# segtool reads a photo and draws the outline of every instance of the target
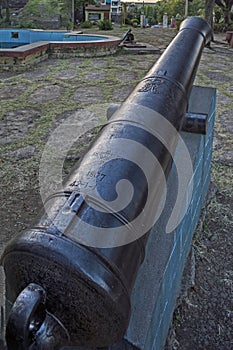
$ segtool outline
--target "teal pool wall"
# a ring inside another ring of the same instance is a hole
[[[29,44],[41,41],[49,41],[47,42],[56,41],[73,41],[84,42],[104,40],[107,38],[103,36],[94,35],[90,35],[76,34],[75,32],[59,31],[50,31],[27,29],[2,29],[0,32],[0,48],[12,48]]]

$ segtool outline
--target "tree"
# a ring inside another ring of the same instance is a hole
[[[183,18],[185,14],[185,1],[183,0],[170,0],[166,1],[160,1],[156,4],[156,8],[157,20],[162,23],[162,20],[164,13],[167,13],[169,20],[172,16],[176,17],[180,17]],[[189,1],[188,12],[188,16],[195,16],[199,15],[200,9],[201,11],[204,7],[203,0],[191,0],[193,1]]]
[[[231,18],[233,5],[233,0],[189,0],[188,12],[188,16],[200,16],[198,15],[204,16],[210,25],[213,26],[213,15],[215,3],[220,9],[223,14],[224,18],[224,23],[226,24],[226,28],[231,22]],[[164,13],[167,13],[169,18],[172,16],[176,17],[177,14],[181,15],[182,18],[184,16],[185,0],[165,0],[167,1],[162,0],[156,4],[156,8],[157,20],[161,22]]]
[[[83,21],[85,17],[85,6],[89,4],[95,4],[95,1],[93,0],[74,0],[74,21],[75,23],[77,19]],[[71,16],[72,10],[72,1],[70,0],[61,0],[62,6],[62,10],[61,12],[62,18],[69,18],[69,20],[72,20],[72,14]]]
[[[213,11],[215,3],[215,0],[205,0],[205,18],[208,23],[209,23],[212,28],[213,28]]]
[[[205,18],[209,24],[213,27],[213,12],[215,3],[222,9],[224,16],[224,22],[226,26],[227,27],[231,22],[231,12],[233,5],[233,0],[206,0],[205,3]]]
[[[5,22],[8,24],[10,24],[10,13],[9,4],[9,0],[0,0],[0,19],[4,19],[3,18],[2,10],[5,9]]]
[[[6,15],[6,23],[10,24],[10,16],[9,1],[7,0],[5,0]]]
[[[60,24],[61,1],[49,0],[28,0],[26,4],[18,17],[18,25],[22,28],[48,28],[48,24],[43,25],[47,22],[47,23],[52,24],[56,23],[56,29]]]
[[[231,12],[233,5],[233,0],[215,0],[216,4],[222,9],[224,16],[224,23],[228,26],[230,24],[231,20]]]

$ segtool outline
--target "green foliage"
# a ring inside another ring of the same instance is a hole
[[[0,27],[5,27],[7,24],[6,15],[6,11],[4,8],[1,13],[2,14],[2,18],[0,18]]]
[[[144,5],[144,7],[140,10],[144,12],[145,16],[148,20],[148,24],[151,25],[153,25],[157,23],[157,8],[156,6],[148,5]]]
[[[155,13],[155,6],[148,5],[144,5],[143,9],[144,11],[144,13],[147,18],[150,17],[154,17]]]
[[[30,16],[32,15],[42,17],[40,16],[48,17],[62,13],[61,12],[62,5],[61,1],[49,0],[42,0],[44,1],[38,0],[29,0],[25,6],[23,10],[23,15],[26,16]]]
[[[223,33],[227,31],[233,31],[233,23],[228,25],[223,22],[221,23],[214,23],[214,32],[219,33]]]
[[[83,21],[85,22],[81,23],[81,28],[91,28],[92,27],[92,23],[89,21]]]
[[[64,24],[65,27],[68,20],[69,21],[71,20],[72,8],[72,0],[59,0],[61,5],[61,13],[62,21]],[[75,12],[75,16],[78,16],[78,20],[81,22],[84,21],[83,14],[83,7],[89,4],[95,4],[95,1],[93,0],[73,0]],[[57,0],[52,0],[55,1]]]
[[[131,20],[133,19],[137,19],[139,24],[140,20],[140,8],[137,6],[129,6],[127,13],[126,22],[126,24],[130,25],[131,24]]]
[[[156,23],[156,18],[152,16],[148,16],[148,23],[151,27],[151,25],[155,25]]]
[[[156,13],[155,17],[158,22],[162,23],[164,13],[167,13],[169,21],[169,23],[172,16],[173,16],[177,19],[176,24],[177,28],[179,28],[181,22],[180,18],[184,18],[185,6],[185,0],[169,0],[165,1],[159,1],[156,6]],[[193,0],[188,2],[188,16],[196,16],[205,17],[205,1],[201,0]],[[216,22],[220,24],[219,26],[215,26],[216,29],[219,28],[219,30],[224,30],[221,24],[224,20],[224,15],[223,10],[219,6],[215,5],[214,10],[215,14],[214,18]]]
[[[227,27],[233,22],[233,17],[232,4],[232,0],[215,0],[215,2],[218,7],[218,9],[221,9],[221,11],[223,14],[223,20],[225,23]]]
[[[173,15],[176,19],[178,17],[182,18],[184,16],[185,8],[185,0],[169,0],[167,1],[161,1],[157,3],[156,10],[156,18],[158,22],[162,23],[164,13],[167,13],[169,21]],[[188,7],[188,16],[202,16],[204,15],[205,3],[203,0],[193,0],[191,3],[189,0]]]
[[[34,29],[38,28],[36,24],[32,21],[34,20],[26,20],[23,18],[20,19],[18,24],[19,28]]]
[[[139,20],[135,18],[130,20],[130,25],[134,27],[135,27],[139,24]]]
[[[37,28],[41,26],[41,22],[44,20],[51,21],[56,16],[60,16],[62,5],[61,1],[49,0],[29,0],[23,9],[22,13],[21,14],[18,19],[18,23],[19,27],[24,28]]]
[[[161,23],[162,23],[164,13],[167,13],[168,17],[169,21],[173,15],[175,18],[177,14],[181,14],[182,17],[184,13],[185,2],[182,0],[169,0],[168,2],[162,1],[158,3],[157,10],[157,21]]]
[[[111,30],[113,29],[112,24],[113,23],[109,20],[105,19],[100,21],[99,20],[98,25],[100,30]]]
[[[216,24],[220,23],[221,20],[223,16],[222,15],[222,11],[220,10],[215,10],[214,19],[215,17],[215,23],[218,23]]]
[[[194,0],[191,2],[189,2],[188,7],[188,15],[191,16],[197,16],[204,17],[205,13],[205,2],[204,2],[201,0]]]
[[[180,28],[180,26],[182,22],[184,19],[185,18],[179,17],[177,18],[176,19],[176,27],[178,31]]]
[[[224,13],[223,9],[219,6],[215,4],[214,9],[214,21],[216,24],[220,23],[218,24],[223,24],[224,22]],[[221,27],[220,25],[219,27]]]

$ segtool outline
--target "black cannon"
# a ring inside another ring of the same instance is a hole
[[[178,133],[181,129],[193,83],[203,48],[211,40],[211,27],[203,20],[195,17],[184,20],[178,34],[154,66],[103,128],[94,143],[81,161],[68,177],[62,193],[55,193],[46,200],[46,212],[33,228],[15,237],[6,248],[1,260],[5,270],[7,291],[7,298],[13,305],[9,314],[6,330],[6,339],[9,350],[26,349],[59,349],[67,345],[77,345],[95,347],[109,346],[123,337],[130,318],[130,296],[138,270],[143,261],[146,242],[151,228],[155,223],[159,210],[159,202],[162,197],[166,178],[171,168],[173,152],[176,148]],[[171,125],[171,131],[165,131],[166,141],[161,140],[157,131],[162,127]],[[147,174],[142,170],[147,167]]]
[[[122,45],[126,43],[133,43],[134,41],[134,36],[131,29],[130,29],[123,35],[122,39],[121,44]]]

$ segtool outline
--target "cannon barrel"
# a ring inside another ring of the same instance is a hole
[[[46,200],[46,212],[38,221],[34,227],[16,236],[7,246],[1,260],[5,270],[8,299],[13,305],[9,315],[6,331],[6,338],[9,349],[58,349],[66,345],[77,345],[95,347],[109,346],[124,336],[130,317],[130,296],[138,270],[143,261],[145,248],[149,232],[159,214],[159,202],[162,197],[168,174],[171,167],[173,153],[176,148],[178,135],[186,109],[203,48],[211,40],[211,27],[202,19],[194,17],[184,20],[178,34],[148,73],[104,127],[82,160],[69,175],[62,193],[55,193]],[[167,138],[164,142],[159,136],[161,126],[171,125],[176,132],[165,131]]]

